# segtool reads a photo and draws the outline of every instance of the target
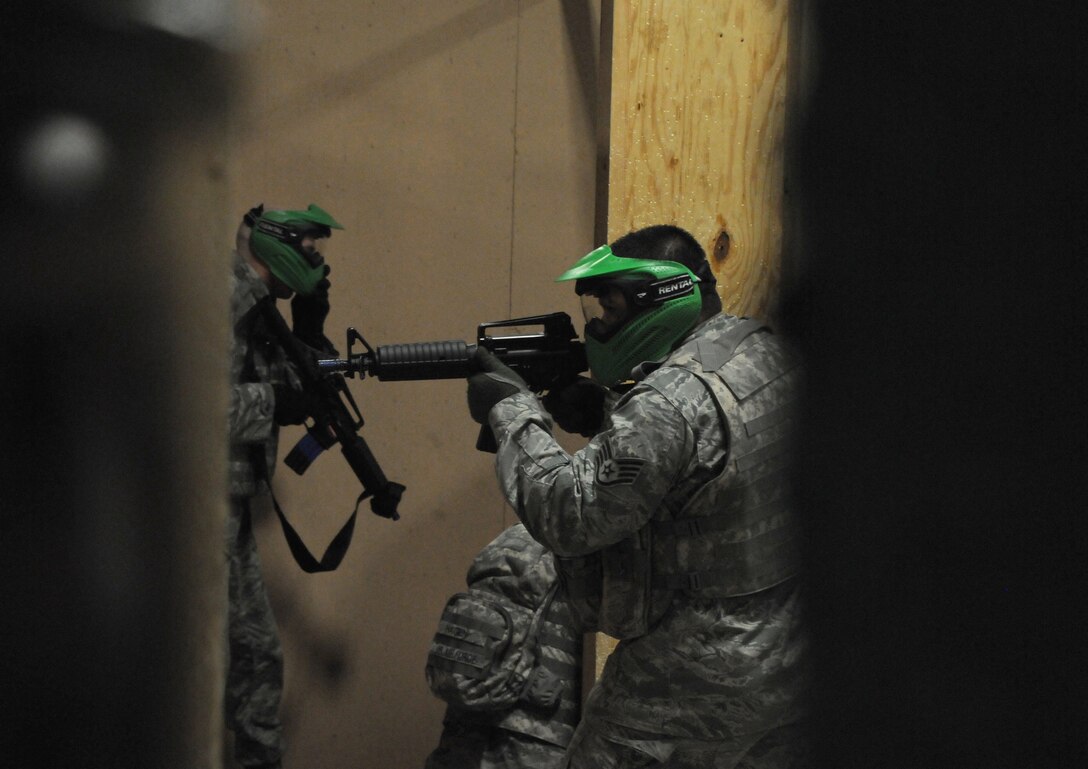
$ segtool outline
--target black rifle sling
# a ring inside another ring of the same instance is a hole
[[[285,516],[269,484],[270,494],[286,540],[292,555],[302,570],[307,573],[316,573],[332,571],[338,567],[351,543],[357,514],[358,505],[344,525],[328,545],[320,561],[316,560]]]
[[[307,573],[331,572],[339,566],[352,540],[359,505],[368,495],[365,491],[357,501],[354,511],[328,545],[320,561],[315,558],[287,518],[278,502],[272,489],[271,478],[264,446],[253,444],[250,448],[257,477],[265,482],[289,549],[300,568]],[[252,358],[254,343],[260,334],[254,318],[249,333],[247,355],[241,376],[242,381],[257,382],[256,368]],[[271,296],[260,301],[250,312],[259,312],[267,327],[272,320],[271,313],[279,314]],[[286,329],[286,323],[280,315],[280,320]],[[272,329],[261,329],[267,335]]]

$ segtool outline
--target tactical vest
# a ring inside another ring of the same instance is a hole
[[[476,565],[489,560],[491,565],[470,571],[469,590],[450,597],[444,610],[427,659],[427,681],[434,694],[449,703],[446,720],[502,728],[565,747],[570,741],[580,713],[581,633],[559,588],[551,553],[544,552],[518,524],[478,557]],[[539,560],[530,570],[521,571],[526,561],[504,557],[501,545],[510,545],[513,537],[523,541],[513,545],[522,552],[536,553]],[[488,573],[487,580],[472,580],[475,573]]]
[[[654,518],[637,534],[586,558],[556,560],[576,613],[590,630],[599,630],[620,639],[642,636],[660,619],[678,594],[701,598],[739,597],[768,589],[792,577],[796,568],[796,529],[788,496],[794,402],[800,373],[796,358],[772,335],[755,320],[730,318],[718,338],[700,335],[674,352],[663,364],[691,371],[710,391],[723,426],[728,424],[730,449],[715,475],[697,488],[671,492]]]

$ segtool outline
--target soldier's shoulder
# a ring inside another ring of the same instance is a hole
[[[657,419],[674,420],[678,415],[686,421],[691,422],[703,408],[709,395],[705,387],[691,370],[681,366],[664,365],[650,374],[623,397],[614,413],[637,414],[640,430],[650,430]]]
[[[687,400],[705,391],[693,369],[686,359],[679,359],[668,361],[652,373],[641,383],[644,387],[671,402],[679,398]]]

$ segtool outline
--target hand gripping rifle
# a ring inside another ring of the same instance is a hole
[[[532,391],[538,393],[564,387],[588,369],[584,343],[579,342],[569,315],[563,312],[547,314],[483,323],[478,326],[476,345],[456,340],[387,345],[372,348],[355,328],[347,330],[348,353],[346,359],[319,359],[316,364],[324,372],[342,372],[347,376],[372,376],[382,381],[409,381],[465,378],[474,372],[472,360],[477,345],[487,349],[523,378]],[[495,452],[495,441],[490,430],[485,424],[477,442],[477,449]],[[497,331],[524,326],[538,326],[542,329],[536,333],[496,335]],[[366,349],[364,353],[351,353],[356,341]]]

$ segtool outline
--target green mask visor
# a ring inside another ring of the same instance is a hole
[[[316,241],[331,236],[331,229],[344,229],[327,212],[312,203],[305,211],[253,209],[245,219],[253,228],[250,238],[252,252],[269,268],[273,275],[295,292],[304,295],[312,294],[318,282],[328,273],[322,254],[316,249]]]
[[[663,360],[675,343],[694,326],[701,311],[701,298],[695,287],[699,280],[685,265],[670,261],[631,259],[616,256],[607,244],[587,254],[559,277],[557,281],[576,280],[575,290],[580,295],[585,319],[585,338],[591,370],[597,382],[609,386],[627,378],[634,367],[641,362]]]

